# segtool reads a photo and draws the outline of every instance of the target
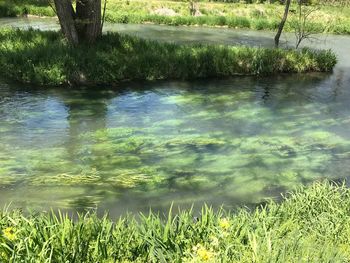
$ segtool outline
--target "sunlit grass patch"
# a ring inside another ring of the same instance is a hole
[[[146,40],[135,37],[113,33],[106,34],[92,47],[83,44],[76,48],[69,47],[59,33],[53,32],[42,32],[34,30],[23,31],[10,29],[0,30],[0,65],[2,69],[0,74],[6,77],[23,82],[45,85],[56,85],[69,83],[90,85],[103,84],[111,84],[127,80],[191,79],[217,77],[227,77],[237,75],[266,75],[274,73],[290,72],[331,71],[337,60],[335,54],[330,50],[319,51],[304,49],[300,50],[246,47],[241,46],[207,45],[202,44],[188,45],[183,45]]]
[[[280,21],[283,11],[284,6],[278,1],[271,3],[250,3],[253,1],[231,1],[217,1],[213,2],[205,1],[198,1],[197,5],[200,16],[191,16],[188,1],[166,1],[154,0],[150,1],[136,0],[110,0],[107,5],[106,18],[106,22],[119,23],[149,23],[173,25],[191,25],[224,26],[234,28],[248,28],[258,30],[276,30]],[[339,5],[339,1],[323,1],[320,9],[312,13],[307,22],[319,33],[323,32],[341,34],[350,34],[350,7],[345,4]],[[49,6],[47,1],[39,0],[3,0],[0,4],[0,17],[31,15],[44,16],[55,16],[53,9]],[[297,19],[296,7],[292,4],[289,20],[293,21]],[[284,30],[293,32],[293,29],[288,22]],[[171,15],[161,12],[161,10],[170,10]]]
[[[151,213],[137,216],[127,215],[113,222],[108,216],[100,217],[94,214],[81,214],[72,218],[60,213],[36,213],[25,215],[21,211],[5,209],[0,212],[0,262],[20,262],[24,261],[43,262],[157,262],[161,261],[172,262],[297,262],[345,262],[350,260],[350,250],[348,245],[350,241],[350,190],[346,187],[324,182],[315,184],[306,188],[300,188],[287,196],[280,204],[272,202],[252,210],[243,209],[233,212],[223,210],[215,211],[205,205],[199,214],[189,210],[175,212],[172,208],[167,216]]]

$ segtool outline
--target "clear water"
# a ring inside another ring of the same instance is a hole
[[[0,205],[11,203],[13,207],[31,208],[40,210],[52,208],[79,211],[98,207],[101,211],[108,209],[113,216],[129,211],[166,210],[173,201],[175,206],[188,207],[192,205],[199,207],[205,202],[216,207],[223,205],[230,208],[240,205],[252,205],[262,202],[267,198],[274,198],[300,184],[306,184],[325,178],[336,180],[346,179],[350,173],[350,64],[349,55],[350,37],[340,36],[328,36],[326,41],[319,41],[312,46],[331,47],[338,53],[340,61],[332,74],[277,75],[270,77],[240,77],[231,79],[184,82],[153,82],[124,84],[118,88],[90,89],[42,89],[0,81]],[[143,37],[181,42],[214,41],[221,43],[233,42],[256,45],[272,45],[271,33],[214,29],[126,25],[106,25],[110,29],[137,34]],[[0,20],[0,24],[14,24],[24,26],[28,23],[43,23],[34,19],[23,23],[18,20]],[[56,21],[50,20],[45,29],[53,29]]]

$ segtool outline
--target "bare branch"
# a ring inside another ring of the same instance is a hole
[[[55,8],[54,4],[51,0],[47,0],[47,4],[49,5],[56,15],[57,16],[56,8]]]
[[[296,39],[296,49],[299,47],[302,41],[307,39],[309,40],[314,38],[310,36],[318,32],[312,26],[312,24],[308,23],[309,20],[313,13],[314,13],[320,9],[319,7],[309,7],[305,6],[301,0],[298,0],[297,3],[298,4],[297,11],[298,12],[296,21],[291,22],[291,27],[294,28],[294,32]],[[327,27],[325,26],[322,31],[324,32],[325,31]]]
[[[101,32],[102,30],[104,25],[105,19],[106,10],[107,4],[107,0],[104,0],[104,4],[102,17],[101,28]]]

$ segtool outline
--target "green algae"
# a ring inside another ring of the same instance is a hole
[[[217,187],[218,183],[214,181],[210,178],[199,175],[195,175],[193,176],[182,176],[175,179],[173,183],[175,187],[182,189],[186,189],[196,191],[200,190],[202,191],[209,190],[209,189]]]
[[[275,167],[274,182],[283,185],[284,180],[289,185],[297,182],[290,179],[300,177],[302,169],[315,170],[322,170],[325,164],[331,160],[331,155],[324,150],[334,149],[339,146],[343,147],[349,145],[348,141],[332,133],[324,131],[305,131],[303,135],[298,137],[288,136],[256,136],[237,138],[229,140],[194,134],[166,138],[159,141],[142,130],[123,128],[117,128],[81,134],[79,138],[84,139],[84,150],[80,152],[81,157],[79,167],[91,166],[95,172],[66,173],[73,163],[68,160],[69,156],[65,156],[61,148],[44,155],[41,151],[22,151],[22,161],[27,159],[26,174],[45,173],[46,176],[30,176],[30,184],[37,185],[69,185],[90,184],[97,185],[107,183],[120,188],[135,188],[145,184],[161,184],[170,175],[174,174],[179,177],[175,181],[176,186],[185,189],[198,185],[203,189],[203,185],[209,185],[214,175],[219,173],[230,174],[244,174],[245,178],[263,177],[262,174],[266,172],[268,178],[272,173],[267,170],[263,172],[264,167]],[[181,177],[178,168],[185,167],[188,171],[183,174],[193,174],[193,176]],[[299,169],[282,171],[293,162]],[[7,173],[12,169],[2,167],[2,173]],[[195,166],[199,162],[199,167],[207,168],[201,172]],[[154,165],[163,172],[156,174]],[[15,166],[16,162],[11,161],[6,166]],[[215,180],[224,180],[224,178],[215,177]],[[252,172],[254,167],[260,171]],[[151,160],[159,160],[154,164]],[[90,154],[85,154],[87,150]]]
[[[80,174],[76,175],[72,174],[58,174],[60,175],[52,176],[53,175],[47,176],[38,176],[34,177],[30,180],[30,184],[35,185],[77,185],[94,184],[98,184],[100,179],[100,177],[96,175],[86,175]]]
[[[138,186],[146,184],[148,185],[161,183],[164,178],[161,177],[158,173],[156,169],[149,167],[143,167],[140,169],[132,169],[116,170],[114,173],[117,175],[110,177],[106,178],[106,182],[116,187],[125,188],[134,188]]]
[[[193,147],[199,148],[204,147],[218,147],[224,145],[225,145],[225,141],[219,139],[211,138],[196,137],[184,138],[179,137],[177,138],[171,139],[164,143],[165,147],[180,147],[178,146]]]
[[[0,175],[1,173],[0,180],[0,187],[3,187],[10,186],[16,183],[19,179],[18,177],[16,178],[15,176],[7,175],[0,170]]]
[[[130,128],[109,128],[105,129],[100,129],[96,131],[92,132],[89,132],[79,135],[80,138],[87,139],[92,139],[100,141],[112,139],[116,139],[120,138],[127,137],[131,136],[134,132],[134,130]]]
[[[62,153],[58,153],[57,148],[55,153],[44,155],[36,151],[26,151],[22,153],[29,162],[26,169],[29,174],[46,173],[46,176],[30,176],[30,184],[37,185],[69,185],[90,184],[97,185],[107,183],[120,188],[134,188],[146,184],[160,184],[166,180],[167,175],[175,174],[177,178],[174,182],[177,187],[187,189],[195,186],[203,189],[209,186],[214,187],[220,183],[225,178],[215,177],[216,182],[212,184],[213,174],[221,173],[244,174],[245,178],[263,177],[264,172],[267,178],[271,176],[271,172],[267,169],[263,172],[264,167],[281,167],[281,171],[274,174],[274,182],[283,185],[296,184],[298,180],[291,179],[300,177],[302,169],[316,170],[321,168],[332,159],[325,149],[332,149],[339,145],[350,144],[345,140],[329,132],[321,131],[306,132],[301,137],[276,137],[260,136],[245,138],[238,138],[231,140],[225,140],[195,135],[178,136],[171,139],[160,141],[153,139],[149,136],[133,135],[140,131],[124,129],[119,129],[106,131],[98,130],[89,136],[85,134],[80,136],[93,144],[83,145],[90,150],[90,155],[81,159],[83,168],[85,163],[93,167],[94,173],[82,173],[78,174],[68,173],[53,174],[53,172],[64,171],[72,164],[68,160],[62,161]],[[149,159],[157,159],[157,168],[163,171],[161,176],[150,166]],[[298,170],[283,171],[290,161],[297,164]],[[209,154],[204,152],[200,158],[199,151],[208,150],[216,152],[221,149],[229,149],[223,153]],[[194,166],[198,161],[202,157],[201,166],[207,169],[201,172]],[[187,172],[179,172],[178,167],[185,167]],[[178,176],[182,174],[192,174],[192,176]],[[308,156],[299,154],[307,151]],[[261,192],[265,185],[260,185]],[[254,166],[257,171],[252,173]],[[254,186],[254,191],[260,187]],[[15,182],[12,178],[9,183]]]

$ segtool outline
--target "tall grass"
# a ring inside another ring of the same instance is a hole
[[[276,30],[282,16],[284,7],[277,1],[273,4],[266,3],[260,4],[264,1],[247,1],[243,4],[242,1],[232,0],[234,2],[223,2],[199,1],[198,6],[201,16],[191,16],[190,14],[188,1],[177,1],[155,0],[146,1],[140,0],[110,0],[107,5],[106,20],[113,23],[150,23],[173,25],[195,25],[218,26],[225,26],[233,28],[247,28],[259,30]],[[308,19],[313,28],[317,28],[319,33],[328,32],[326,33],[346,34],[350,34],[350,6],[345,4],[348,0],[339,1],[327,0],[309,0],[313,3],[323,3],[318,11],[313,13]],[[2,0],[0,3],[0,16],[19,16],[28,14],[42,16],[55,16],[55,11],[47,4],[47,0]],[[165,8],[171,9],[175,12],[176,16],[166,16],[155,12]],[[289,19],[292,21],[297,19],[296,5],[292,5]],[[293,32],[293,29],[288,23],[284,30]]]
[[[66,83],[89,84],[110,84],[128,80],[183,79],[218,77],[226,77],[236,75],[264,75],[285,72],[331,71],[336,63],[336,56],[330,51],[316,51],[305,49],[299,51],[293,50],[261,48],[255,48],[240,46],[202,45],[181,45],[151,41],[129,36],[112,33],[103,36],[92,48],[84,44],[74,49],[67,44],[58,32],[42,32],[34,30],[23,31],[10,29],[0,31],[0,57],[1,75],[13,80],[44,85],[57,85]]]
[[[49,1],[45,0],[1,0],[0,3],[0,17],[12,17],[26,15],[49,16],[55,16],[55,13],[53,9],[48,5]]]
[[[350,190],[343,186],[336,186],[329,183],[318,183],[306,189],[301,188],[292,193],[280,204],[272,202],[265,206],[252,210],[242,209],[232,213],[223,210],[215,211],[205,205],[199,215],[190,210],[173,213],[169,209],[169,214],[165,216],[154,213],[137,216],[125,216],[114,222],[106,216],[100,218],[93,214],[81,214],[73,219],[62,213],[34,213],[27,216],[16,210],[4,210],[0,212],[0,262],[172,262],[349,262],[350,255]]]

